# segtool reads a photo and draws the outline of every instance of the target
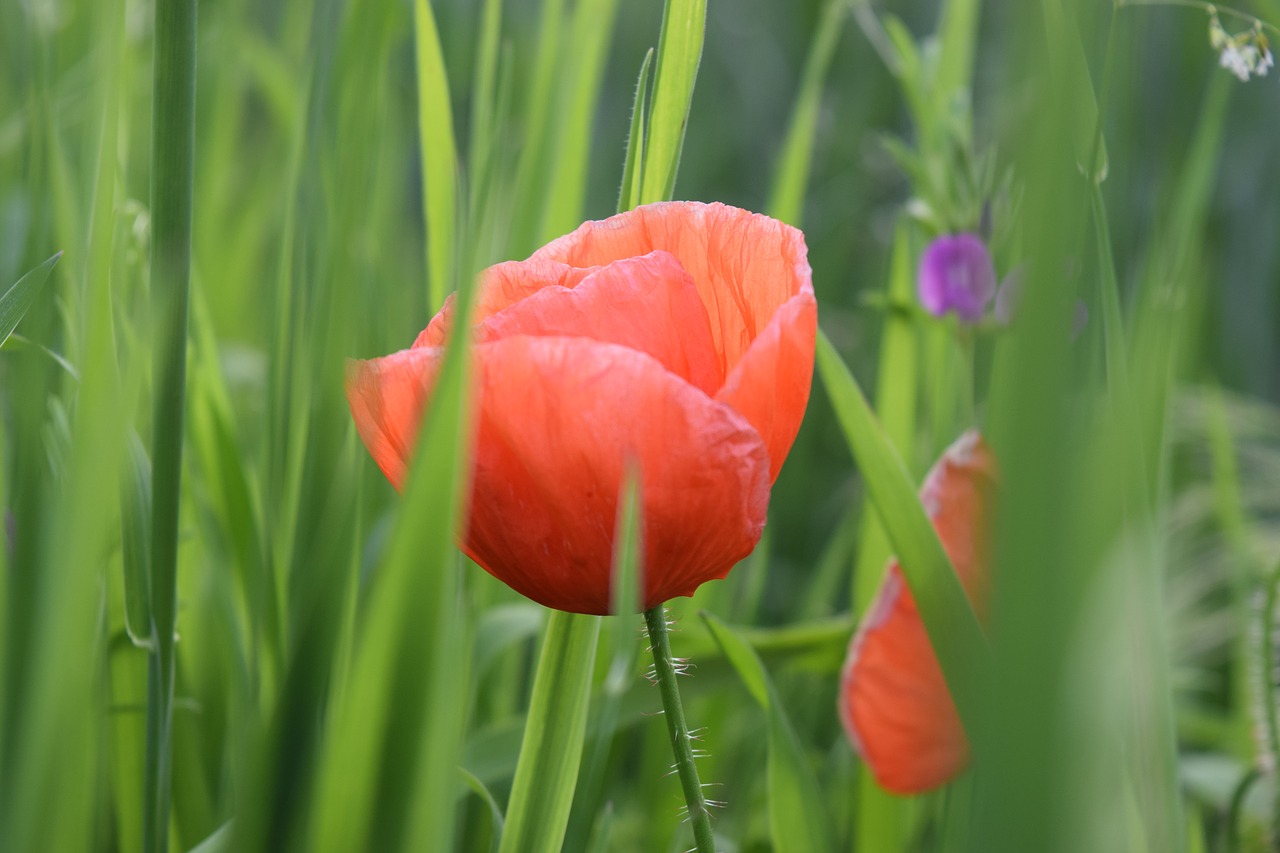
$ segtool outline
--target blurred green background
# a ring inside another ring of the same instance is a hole
[[[455,601],[412,575],[398,499],[353,436],[341,391],[343,361],[404,348],[429,319],[413,4],[404,0],[205,0],[199,6],[191,325],[178,579],[178,655],[170,847],[190,850],[413,849],[433,828],[414,827],[434,744],[427,709],[445,703],[467,717],[460,759],[475,789],[441,771],[460,799],[443,849],[489,850],[512,783],[546,614],[473,568],[430,557],[462,580],[458,624],[441,616]],[[1104,393],[1105,257],[1075,216],[1089,201],[1065,196],[1056,221],[1052,181],[1067,182],[1027,138],[1077,120],[1041,80],[1048,44],[1076,42],[1042,26],[1037,5],[984,4],[973,40],[973,82],[955,102],[971,110],[973,142],[1029,189],[1022,207],[996,206],[1024,238],[995,246],[1001,276],[1023,260],[1019,249],[1053,242],[1082,274],[1065,284],[1089,305],[1090,325],[1045,391],[1068,412],[1052,436],[1070,439],[1026,536],[1051,529],[1059,500],[1063,533],[1097,529],[1096,542],[1046,542],[1045,572],[1088,558],[1049,643],[1070,658],[1078,632],[1108,644],[1086,621],[1159,626],[1133,659],[1172,674],[1152,704],[1172,714],[1178,763],[1155,782],[1128,765],[1118,823],[1097,787],[1060,812],[1107,827],[1095,849],[1165,849],[1152,814],[1189,826],[1176,849],[1265,849],[1275,758],[1252,734],[1265,727],[1266,584],[1280,551],[1280,96],[1275,75],[1241,84],[1218,66],[1202,7],[1068,2],[1094,83],[1110,68],[1103,125],[1110,166],[1101,190],[1137,390],[1134,412]],[[8,508],[0,726],[0,850],[137,850],[142,841],[147,694],[146,626],[126,625],[129,483],[136,459],[122,450],[128,430],[151,447],[148,297],[152,4],[141,0],[11,0],[0,6],[0,287],[62,250],[48,286],[0,353],[2,504]],[[945,791],[902,802],[871,793],[835,716],[839,669],[864,596],[885,555],[869,545],[862,483],[827,395],[816,377],[808,418],[772,495],[767,542],[726,580],[677,605],[677,651],[699,665],[684,686],[691,724],[709,727],[702,777],[723,784],[717,832],[725,850],[780,850],[762,712],[696,613],[703,608],[742,630],[775,684],[839,850],[1018,849],[985,844],[972,776]],[[921,191],[886,148],[886,135],[916,141],[909,100],[848,6],[805,0],[708,0],[703,52],[674,196],[767,211],[811,45],[824,26],[838,28],[829,66],[815,80],[819,99],[802,210],[822,326],[871,397],[882,392],[892,250],[902,232],[911,262],[932,233],[903,213]],[[471,158],[484,3],[443,0],[432,4],[449,85],[468,230],[461,270],[528,254],[551,235],[536,211],[563,188],[545,167],[562,150],[583,179],[578,222],[615,212],[638,69],[659,34],[663,4],[508,0],[501,8],[488,184]],[[609,618],[596,657],[584,759],[565,850],[686,849],[658,704],[630,645],[640,624]],[[922,415],[898,448],[916,480],[950,441],[945,347],[956,329],[907,310],[921,359],[910,378]],[[1152,436],[1151,513],[1121,530],[1090,523],[1126,485],[1108,424],[1130,417]],[[1016,379],[1000,373],[1002,332],[978,335],[970,423],[1006,425]],[[1155,594],[1095,608],[1095,580],[1131,539],[1154,542]],[[883,2],[873,14],[898,17],[927,54],[941,11],[939,2]],[[590,73],[600,96],[577,131],[566,113],[577,74]],[[1177,327],[1177,352],[1146,372],[1151,332]],[[1199,175],[1206,189],[1182,233],[1169,220]],[[459,669],[440,676],[437,639],[454,625]],[[371,738],[354,771],[335,757],[352,731]],[[374,816],[342,836],[323,836],[348,808]],[[1163,814],[1148,789],[1175,788],[1186,815]],[[1065,851],[1087,836],[1046,824],[1039,829]],[[1280,2],[1255,0],[1244,11],[1280,23]],[[1042,721],[1061,746],[1081,735],[1066,722]],[[1143,703],[1099,694],[1082,703],[1095,710]],[[994,802],[1014,810],[1017,783],[1004,779]],[[382,575],[406,604],[367,594]],[[594,33],[606,49],[595,72],[586,47]],[[1216,146],[1207,154],[1192,143],[1202,127]],[[1269,779],[1238,787],[1255,764]],[[391,678],[370,676],[383,652]],[[1011,538],[1010,555],[1036,547]],[[1114,752],[1104,739],[1081,751]],[[1233,33],[1250,23],[1223,15]]]

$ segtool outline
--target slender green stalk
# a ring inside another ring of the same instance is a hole
[[[1243,814],[1244,804],[1248,794],[1254,784],[1263,776],[1258,768],[1254,767],[1249,769],[1243,776],[1235,788],[1230,799],[1227,813],[1224,819],[1225,827],[1224,853],[1237,853],[1241,850],[1240,823]]]
[[[433,313],[443,304],[454,261],[457,159],[447,77],[434,16],[427,0],[416,0],[414,9],[418,87],[420,154],[423,171],[423,203],[427,221],[427,258],[429,307]]]
[[[659,42],[650,120],[646,142],[640,203],[647,203],[671,199],[674,189],[692,97],[703,46],[706,12],[706,0],[668,0],[665,4]]]
[[[528,717],[512,787],[500,849],[501,853],[553,853],[562,849],[578,777],[587,725],[591,683],[601,619],[595,616],[553,611],[549,619],[535,678]]]
[[[786,138],[776,167],[774,182],[767,207],[769,215],[800,228],[816,130],[824,82],[843,27],[845,0],[828,0],[813,38],[805,63],[801,84],[797,92]]]
[[[1266,21],[1260,20],[1257,16],[1241,10],[1202,0],[1116,0],[1115,8],[1143,6],[1159,6],[1193,8],[1208,13],[1215,10],[1219,13],[1253,23],[1257,23],[1264,29],[1280,33],[1280,28]]]
[[[1259,674],[1257,686],[1259,694],[1261,710],[1264,716],[1263,724],[1266,740],[1265,751],[1270,754],[1271,771],[1273,778],[1273,798],[1270,830],[1273,849],[1280,844],[1280,785],[1274,784],[1276,774],[1275,765],[1280,755],[1280,717],[1278,713],[1276,689],[1273,682],[1276,664],[1275,647],[1275,612],[1280,591],[1280,566],[1276,566],[1268,577],[1259,630]]]
[[[153,102],[151,284],[154,389],[152,471],[152,627],[154,646],[150,660],[148,701],[144,851],[162,853],[167,850],[171,777],[170,772],[176,602],[177,533],[185,395],[185,372],[192,219],[195,96],[196,0],[158,0],[155,7],[154,98]]]
[[[676,679],[677,673],[671,651],[664,607],[659,605],[644,612],[654,663],[655,678],[661,693],[665,715],[675,757],[675,765],[683,788],[688,810],[688,818],[694,833],[697,853],[714,853],[715,849],[707,804],[697,772],[689,730],[685,720]]]

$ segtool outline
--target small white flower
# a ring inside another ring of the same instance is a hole
[[[1274,67],[1274,61],[1272,53],[1269,49],[1263,49],[1261,60],[1255,69],[1255,74],[1260,77],[1266,76],[1268,69]]]
[[[1209,34],[1211,47],[1220,53],[1220,66],[1229,71],[1242,81],[1248,81],[1251,76],[1263,77],[1275,65],[1268,38],[1263,31],[1261,22],[1257,21],[1251,30],[1234,35],[1227,32],[1219,20],[1216,8],[1211,5],[1207,7],[1210,15]]]
[[[1256,49],[1251,46],[1241,46],[1231,41],[1223,48],[1220,59],[1220,66],[1228,70],[1242,81],[1248,81],[1252,72],[1256,59],[1249,56],[1249,50],[1256,54]]]

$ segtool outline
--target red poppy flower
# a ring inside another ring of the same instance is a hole
[[[607,614],[618,493],[627,464],[638,461],[641,472],[646,609],[724,575],[753,549],[763,529],[770,489],[797,433],[808,400],[814,356],[817,311],[802,233],[775,220],[719,204],[680,202],[650,205],[582,227],[540,249],[526,261],[498,264],[481,275],[473,318],[477,428],[468,529],[460,546],[476,562],[520,593],[551,608],[586,613]],[[352,365],[346,392],[360,437],[393,485],[400,489],[453,319],[452,297],[408,350]]]
[[[919,793],[944,784],[962,770],[968,759],[968,742],[911,593],[895,559],[851,644],[844,669],[840,697],[840,716],[851,741],[883,788],[899,794]],[[989,448],[977,432],[970,431],[957,440],[928,474],[919,495],[969,598],[982,617],[988,582],[989,547],[987,529],[996,479],[996,464]]]

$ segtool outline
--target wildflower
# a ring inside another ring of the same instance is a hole
[[[535,252],[528,260],[491,266],[480,278],[474,313],[476,434],[469,521],[460,546],[478,564],[520,593],[547,606],[572,612],[607,613],[618,491],[628,462],[637,460],[641,470],[646,609],[723,575],[754,548],[763,529],[770,489],[794,439],[808,401],[814,356],[816,309],[803,234],[779,221],[722,205],[682,202],[651,205],[582,227]],[[346,391],[359,434],[393,486],[402,487],[421,414],[428,399],[454,318],[452,297],[408,350],[351,365]]]
[[[981,320],[997,288],[993,262],[985,244],[976,234],[963,233],[958,235],[938,237],[928,246],[921,260],[918,277],[918,296],[925,309],[935,316],[942,316],[952,311],[964,322],[975,323]]]
[[[1222,25],[1215,8],[1210,6],[1209,36],[1211,47],[1220,52],[1220,67],[1228,70],[1242,81],[1248,81],[1251,76],[1263,77],[1275,65],[1268,38],[1262,31],[1261,23],[1257,21],[1251,30],[1234,35],[1229,34]]]
[[[882,788],[901,794],[919,793],[944,784],[962,770],[968,760],[968,743],[921,618],[898,564],[894,561],[849,647],[839,698],[840,717],[851,741]],[[988,538],[987,527],[996,480],[996,465],[989,448],[976,431],[970,431],[954,442],[928,475],[919,496],[969,597],[982,616],[987,595]]]

